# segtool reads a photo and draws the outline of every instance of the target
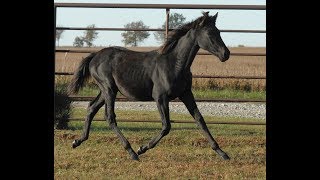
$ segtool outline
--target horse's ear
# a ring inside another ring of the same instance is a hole
[[[212,18],[215,23],[218,15],[218,12],[213,16],[212,17]]]
[[[202,12],[203,16],[203,17],[200,23],[199,24],[200,27],[204,25],[205,21],[209,16],[208,13],[209,15],[209,11],[205,12]]]
[[[203,16],[208,17],[209,15],[209,11],[206,12],[202,11]]]

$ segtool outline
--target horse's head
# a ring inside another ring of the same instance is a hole
[[[226,46],[221,38],[220,33],[220,32],[215,25],[218,13],[217,13],[213,16],[209,16],[208,13],[210,12],[206,12],[204,13],[203,14],[203,18],[201,18],[201,20],[198,25],[197,32],[197,42],[200,47],[205,50],[206,50],[215,55],[219,58],[221,62],[223,62],[229,59],[230,53],[229,49]]]

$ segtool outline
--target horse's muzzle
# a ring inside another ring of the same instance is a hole
[[[230,51],[228,50],[226,50],[223,54],[223,55],[219,57],[220,61],[223,62],[227,61],[229,59],[230,55]]]

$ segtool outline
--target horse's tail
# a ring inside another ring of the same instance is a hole
[[[87,79],[88,79],[90,75],[89,68],[89,64],[90,62],[96,54],[97,53],[91,53],[91,54],[82,60],[78,68],[75,72],[71,81],[68,87],[68,94],[74,94],[78,93],[78,92],[82,87]]]

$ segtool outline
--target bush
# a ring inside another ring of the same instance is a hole
[[[219,83],[212,79],[210,79],[207,84],[207,88],[211,89],[212,90],[218,90],[222,89],[219,84]]]
[[[55,88],[55,116],[54,125],[56,129],[69,129],[68,124],[68,118],[70,117],[71,107],[71,101],[68,97],[67,93],[66,92],[66,87]]]

